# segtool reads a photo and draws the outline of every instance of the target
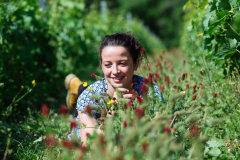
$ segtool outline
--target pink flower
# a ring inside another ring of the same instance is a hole
[[[41,108],[41,112],[42,116],[47,117],[49,115],[49,111],[50,112],[48,107],[47,104],[42,104]]]

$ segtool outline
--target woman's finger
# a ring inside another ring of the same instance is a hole
[[[124,93],[123,98],[129,99],[132,99],[133,95],[134,94],[125,94]]]
[[[117,89],[121,92],[119,93],[124,93],[125,94],[129,93],[129,90],[125,88],[119,88]]]

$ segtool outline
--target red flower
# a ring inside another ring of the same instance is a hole
[[[139,118],[142,118],[140,117],[144,116],[144,111],[141,107],[137,107],[135,111],[136,116]]]
[[[144,70],[148,69],[147,68],[144,64],[143,69]]]
[[[205,86],[203,85],[201,85],[201,89],[205,89]]]
[[[152,75],[153,74],[149,73],[148,82],[152,83]]]
[[[68,149],[71,149],[69,150],[73,149],[74,145],[74,142],[66,139],[63,139],[61,143],[62,143],[62,145]]]
[[[106,143],[105,138],[105,136],[103,135],[101,135],[99,136],[100,144],[104,145]]]
[[[142,83],[140,86],[140,88],[143,93],[147,93],[148,89],[146,85]]]
[[[124,134],[122,133],[120,133],[120,137],[123,138],[124,136]]]
[[[215,97],[219,94],[217,93],[215,93],[214,92],[213,97]]]
[[[95,74],[93,73],[91,73],[91,77],[95,78]]]
[[[115,118],[118,114],[119,113],[114,112],[114,113]]]
[[[95,99],[95,102],[98,103],[98,101],[99,100]]]
[[[137,99],[139,103],[142,103],[143,101],[143,99],[139,96],[137,96]]]
[[[49,115],[49,111],[50,112],[48,107],[47,104],[42,104],[41,107],[41,112],[42,116],[43,116],[45,117]]]
[[[182,76],[182,80],[184,80],[186,76],[185,72]]]
[[[194,84],[193,89],[196,89],[197,85],[195,85]]]
[[[193,95],[193,100],[196,100],[197,96],[198,95]]]
[[[196,89],[194,89],[193,92],[194,94],[196,91]]]
[[[86,137],[89,137],[90,135],[91,134],[87,132],[86,135]]]
[[[163,55],[165,52],[165,50],[162,50]]]
[[[131,83],[131,87],[133,87],[134,83]]]
[[[160,77],[159,73],[155,73],[154,76],[154,78],[159,79],[160,79]]]
[[[144,56],[146,56],[146,52],[144,48],[141,48],[141,54]]]
[[[148,148],[149,144],[147,142],[143,142],[141,145],[143,151],[146,152]]]
[[[123,121],[123,127],[126,128],[127,126],[127,121]]]
[[[71,130],[72,129],[77,127],[77,123],[76,120],[72,120],[70,123]]]
[[[163,57],[164,56],[160,55],[160,59],[163,59]]]
[[[126,107],[132,107],[132,103],[131,102],[127,102],[129,103],[125,104]]]
[[[155,57],[153,54],[151,57],[154,61]]]
[[[60,108],[60,112],[62,115],[66,115],[67,113],[67,108],[65,104],[62,104]]]
[[[176,129],[178,128],[174,127],[171,129],[175,132],[178,130]]]
[[[138,94],[136,91],[137,90],[132,89],[131,93],[132,92],[131,94],[135,95],[139,95]]]
[[[151,66],[148,66],[148,69],[151,70]]]
[[[90,106],[91,105],[87,105],[85,109],[85,111],[89,114],[87,115],[91,115],[92,110]]]
[[[192,125],[189,129],[192,136],[195,137],[199,135],[200,133],[200,129],[197,125],[193,124],[195,125]]]
[[[147,84],[149,82],[148,79],[144,78],[143,81],[144,84]]]
[[[171,132],[171,128],[169,127],[165,127],[164,129],[164,133],[170,134]]]
[[[85,152],[87,149],[88,148],[84,145],[79,145],[78,149],[79,148],[82,152]]]
[[[187,63],[186,62],[185,58],[183,61],[183,64]]]
[[[186,84],[186,88],[190,89],[189,88],[189,84]]]
[[[159,89],[161,93],[165,90],[164,89],[165,85],[163,85],[165,84],[161,85]]]
[[[44,141],[45,141],[45,144],[50,147],[53,147],[57,145],[57,138],[52,135],[47,135]]]
[[[170,79],[168,75],[165,79],[165,81],[168,85],[169,86]]]

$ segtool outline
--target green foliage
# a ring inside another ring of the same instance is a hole
[[[238,33],[240,20],[239,17],[240,12],[239,8],[240,4],[239,1],[223,0],[225,1],[215,0],[211,1],[203,0],[198,3],[192,0],[189,0],[184,8],[187,8],[192,5],[194,8],[187,11],[191,14],[194,13],[193,15],[191,27],[188,28],[191,34],[196,33],[196,29],[199,33],[203,32],[204,43],[204,47],[207,51],[207,54],[203,55],[204,58],[208,60],[209,59],[215,61],[215,65],[221,64],[224,70],[225,76],[229,71],[232,72],[239,69],[240,60],[240,34]],[[202,48],[199,41],[195,42],[193,38],[193,45],[199,46],[199,48]],[[196,35],[191,35],[193,37]]]

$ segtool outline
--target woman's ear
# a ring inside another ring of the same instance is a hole
[[[139,65],[139,60],[138,58],[135,64],[134,69],[134,70],[138,70],[137,69]]]

